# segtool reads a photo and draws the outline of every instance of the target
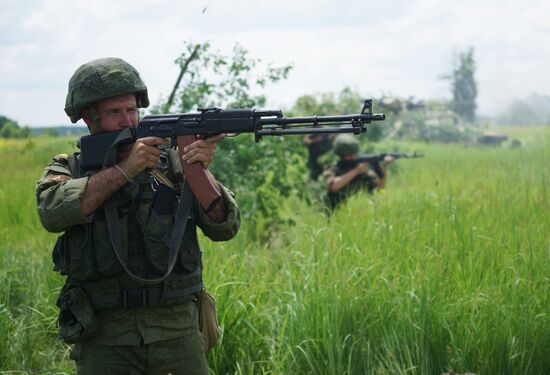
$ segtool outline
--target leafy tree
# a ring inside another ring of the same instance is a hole
[[[217,51],[213,51],[209,42],[198,44],[186,42],[183,53],[174,61],[180,68],[180,72],[170,96],[166,100],[162,100],[152,111],[157,113],[161,111],[170,112],[174,107],[177,111],[186,112],[196,109],[197,106],[205,107],[246,108],[265,105],[266,99],[265,94],[253,94],[253,92],[263,89],[269,84],[276,83],[287,78],[293,66],[287,65],[276,67],[268,64],[263,71],[259,71],[262,60],[248,57],[248,50],[237,44],[233,47],[232,53],[229,57]]]
[[[268,226],[272,227],[289,219],[279,210],[281,197],[299,192],[303,182],[307,180],[303,150],[299,139],[290,137],[263,140],[259,143],[255,143],[251,134],[245,134],[238,137],[226,139],[218,144],[216,157],[210,168],[219,180],[235,192],[244,218],[250,223],[256,222],[256,228],[247,232],[252,236],[268,240],[272,231],[265,230]],[[275,67],[270,64],[261,69],[261,59],[249,58],[247,50],[237,44],[229,56],[213,50],[208,42],[201,44],[186,43],[185,50],[174,62],[180,67],[180,73],[168,98],[163,100],[153,108],[152,113],[169,112],[188,112],[199,107],[245,108],[262,107],[266,104],[266,96],[260,91],[269,85],[286,79],[292,67],[288,65]]]
[[[16,121],[10,119],[4,116],[0,116],[0,138],[25,138],[29,137],[30,133],[30,128],[26,127],[21,128]]]
[[[362,110],[365,97],[347,87],[340,91],[336,96],[334,93],[322,93],[315,96],[311,95],[305,95],[298,98],[288,113],[290,116],[330,115],[358,113]],[[377,141],[383,137],[383,126],[375,124],[368,125],[368,130],[366,134],[366,138],[371,141]],[[376,112],[376,107],[373,111]]]
[[[467,51],[459,53],[454,63],[453,71],[451,75],[443,78],[451,80],[453,98],[451,102],[451,108],[465,120],[471,123],[475,121],[477,90],[477,84],[474,76],[476,68],[474,58],[474,49],[470,47]]]

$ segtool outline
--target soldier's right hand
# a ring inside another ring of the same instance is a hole
[[[361,174],[366,173],[369,169],[369,164],[365,162],[361,163],[359,163],[355,168],[357,174]]]
[[[123,160],[117,164],[128,174],[130,178],[134,178],[147,168],[154,169],[160,157],[160,151],[156,145],[167,144],[168,140],[156,137],[143,137],[145,138],[140,138],[133,144],[126,157],[122,156]]]

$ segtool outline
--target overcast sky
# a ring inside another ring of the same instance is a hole
[[[0,113],[28,126],[68,124],[68,119],[63,110],[68,81],[76,68],[89,60],[107,56],[122,57],[137,68],[148,86],[152,102],[156,103],[162,95],[168,95],[179,72],[174,60],[183,50],[183,41],[208,42],[216,49],[228,54],[238,41],[252,56],[277,65],[292,63],[294,67],[287,80],[265,90],[270,107],[289,107],[300,95],[339,91],[347,85],[363,94],[378,97],[383,94],[422,99],[450,97],[449,84],[439,78],[451,71],[453,56],[471,46],[476,52],[479,114],[495,115],[514,97],[521,98],[533,93],[550,95],[550,1],[538,0],[507,1],[503,0],[386,0],[382,1],[352,0],[264,0],[179,0],[44,0],[16,1],[0,0]]]

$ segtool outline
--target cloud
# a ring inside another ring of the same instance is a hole
[[[248,49],[251,56],[279,65],[295,63],[290,79],[268,89],[267,96],[274,105],[290,105],[297,96],[315,92],[338,91],[347,85],[369,96],[384,93],[421,98],[449,97],[448,83],[438,78],[451,71],[454,54],[471,46],[475,48],[480,112],[494,114],[515,96],[522,97],[534,91],[547,95],[550,91],[542,78],[550,75],[550,68],[546,62],[550,60],[550,27],[547,21],[550,3],[540,0],[527,0],[522,2],[483,0],[444,1],[428,0],[369,2],[361,1],[295,0],[262,1],[236,0],[231,2],[210,0],[190,2],[177,2],[165,0],[121,1],[104,0],[86,1],[39,0],[6,4],[0,1],[3,11],[0,16],[0,113],[30,125],[67,123],[63,105],[68,79],[77,67],[86,61],[105,56],[119,56],[132,63],[141,73],[149,87],[153,102],[169,92],[178,73],[174,60],[183,50],[183,41],[211,41],[213,48],[229,53],[236,42]]]

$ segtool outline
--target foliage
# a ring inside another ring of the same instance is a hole
[[[404,111],[394,118],[393,124],[393,128],[390,134],[392,138],[399,139],[406,139],[418,141],[451,143],[449,142],[473,143],[479,135],[479,129],[471,124],[465,122],[450,109],[448,103],[439,101],[428,101],[421,110]]]
[[[26,138],[30,135],[31,131],[28,127],[19,127],[17,122],[6,117],[0,115],[0,138]]]
[[[383,97],[373,100],[373,112],[384,112],[387,118],[384,122],[369,125],[366,135],[361,136],[365,141],[374,142],[379,142],[387,138],[431,142],[441,142],[445,143],[454,142],[472,143],[479,135],[479,129],[472,124],[466,122],[451,109],[451,103],[435,100],[425,101],[415,101],[414,98],[403,99],[395,97]],[[314,114],[323,115],[357,113],[361,111],[364,98],[361,94],[348,88],[344,88],[339,94],[323,93],[315,95],[306,95],[299,97],[287,114],[294,116],[302,116]]]
[[[456,57],[451,75],[443,78],[449,79],[451,82],[453,98],[451,102],[451,106],[452,110],[461,116],[466,122],[474,123],[475,118],[477,91],[477,84],[474,77],[475,71],[474,51],[472,47],[466,51],[462,52]]]
[[[387,118],[384,122],[369,125],[367,133],[362,137],[365,141],[374,142],[379,142],[387,138],[431,142],[460,142],[471,143],[479,136],[479,129],[471,124],[465,123],[456,113],[451,110],[449,102],[433,100],[425,102],[412,100],[413,98],[403,99],[395,97],[390,98],[392,103],[388,103],[388,96],[373,100],[373,112],[384,112]],[[346,87],[337,96],[333,93],[323,93],[315,95],[306,95],[299,97],[287,113],[293,116],[302,116],[314,114],[323,115],[355,113],[361,112],[364,96]]]
[[[337,96],[333,93],[323,93],[315,95],[305,95],[298,98],[295,103],[288,112],[289,116],[333,115],[342,114],[360,113],[363,107],[363,102],[367,98],[347,87],[340,91]],[[365,136],[369,141],[378,141],[384,136],[384,124],[372,124],[368,126],[368,130]],[[373,112],[378,112],[376,106],[376,100],[373,105]]]
[[[267,239],[274,233],[266,227],[273,228],[288,219],[279,212],[277,200],[299,190],[305,178],[298,178],[302,174],[306,176],[302,147],[297,139],[266,139],[258,144],[254,143],[250,134],[245,135],[219,143],[214,163],[210,167],[217,179],[230,188],[237,194],[245,219],[253,219],[258,223],[258,231],[250,234]],[[261,107],[266,104],[266,97],[260,91],[270,84],[274,84],[287,78],[292,66],[288,65],[281,66],[263,65],[260,59],[250,58],[246,49],[236,43],[230,56],[212,50],[209,42],[201,44],[186,43],[184,52],[174,62],[180,66],[181,71],[173,91],[174,105],[172,105],[172,96],[156,105],[153,110],[154,114],[175,107],[177,112],[187,112],[198,107],[246,108]],[[270,218],[264,223],[259,217]]]
[[[231,56],[225,55],[218,51],[213,51],[209,42],[198,44],[184,42],[184,51],[175,61],[182,71],[182,76],[175,86],[175,102],[167,107],[167,101],[162,100],[153,109],[153,113],[160,113],[161,109],[167,112],[172,110],[172,107],[181,112],[187,112],[195,109],[199,106],[205,108],[212,107],[241,108],[260,107],[266,104],[266,95],[253,93],[265,88],[269,84],[276,83],[287,78],[292,66],[288,65],[274,67],[270,63],[260,71],[262,60],[255,58],[249,58],[247,50],[238,44],[234,45]]]
[[[304,187],[307,182],[307,173],[305,159],[305,151],[298,138],[286,137],[267,137],[259,143],[255,143],[249,133],[238,137],[227,139],[219,143],[215,159],[210,168],[217,179],[236,193],[244,220],[257,223],[256,230],[248,232],[251,238],[260,238],[268,241],[274,234],[279,224],[292,220],[292,214],[288,215],[280,211],[279,201],[290,195],[298,195],[305,194]]]

